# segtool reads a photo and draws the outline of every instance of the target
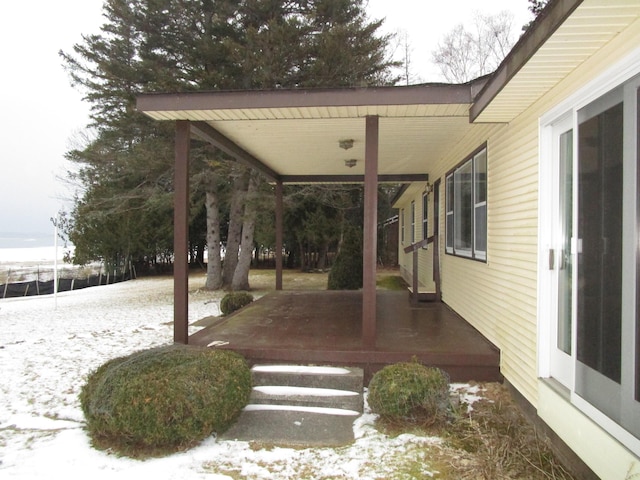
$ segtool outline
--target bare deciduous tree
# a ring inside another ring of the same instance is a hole
[[[462,24],[458,24],[445,36],[432,53],[432,60],[439,68],[441,73],[448,82],[457,83],[463,83],[492,72],[498,67],[515,42],[515,35],[513,29],[513,15],[507,10],[494,15],[485,15],[476,11],[473,23],[468,29]]]

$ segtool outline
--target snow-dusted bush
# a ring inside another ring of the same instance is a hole
[[[369,385],[368,402],[373,412],[379,414],[382,419],[394,422],[407,422],[430,423],[445,417],[449,407],[449,383],[448,374],[437,368],[424,366],[416,361],[399,363],[385,367],[373,375]]]
[[[186,346],[173,345],[136,352],[128,356],[111,360],[100,367],[90,375],[80,394],[80,400],[88,431],[95,445],[100,448],[109,448],[119,453],[131,456],[157,455],[184,449],[194,445],[215,432],[222,432],[232,423],[247,403],[251,389],[251,375],[246,360],[234,352]]]
[[[249,304],[254,300],[253,296],[249,293],[245,292],[232,292],[225,295],[221,301],[220,305],[220,309],[223,315],[227,315],[232,313]]]

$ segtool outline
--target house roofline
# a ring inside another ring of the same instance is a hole
[[[474,122],[484,110],[509,82],[526,64],[573,12],[577,8],[582,4],[584,0],[550,0],[544,9],[511,50],[475,98],[470,110],[470,121]]]
[[[407,190],[409,188],[410,184],[404,183],[399,189],[393,197],[390,203],[393,208],[398,208],[394,206],[396,205],[396,204],[404,194]]]
[[[375,105],[448,104],[471,104],[474,91],[478,89],[479,83],[487,80],[483,78],[462,84],[432,83],[408,86],[356,87],[306,89],[244,90],[171,93],[146,93],[137,95],[137,109],[142,112],[165,111],[185,111],[239,109],[284,108],[363,106]]]

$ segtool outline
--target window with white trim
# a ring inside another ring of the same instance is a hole
[[[411,244],[415,244],[415,232],[416,214],[415,201],[411,201],[411,234],[410,236],[411,240]]]
[[[401,243],[404,244],[405,242],[405,209],[401,209],[400,218],[400,223]]]
[[[428,239],[428,193],[424,192],[422,196],[422,239]]]
[[[446,175],[446,253],[478,260],[486,261],[487,241],[487,150],[485,145],[476,151],[450,172]]]
[[[453,253],[453,233],[454,223],[453,225],[454,217],[453,213],[454,199],[454,181],[453,175],[447,175],[445,182],[445,211],[446,217],[445,221],[446,241],[446,253]]]

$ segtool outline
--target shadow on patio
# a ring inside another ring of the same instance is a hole
[[[218,348],[231,349],[245,356],[252,363],[271,363],[324,364],[358,366],[364,369],[367,381],[373,373],[388,364],[410,360],[415,356],[423,364],[437,366],[446,371],[454,382],[479,381],[497,381],[501,379],[499,371],[499,351],[467,322],[442,303],[426,303],[412,308],[406,292],[377,290],[377,335],[375,347],[364,347],[362,340],[362,293],[357,291],[278,291],[269,293],[257,301],[227,317],[216,319],[208,326],[190,337],[189,344],[206,346],[214,342],[229,342]]]

